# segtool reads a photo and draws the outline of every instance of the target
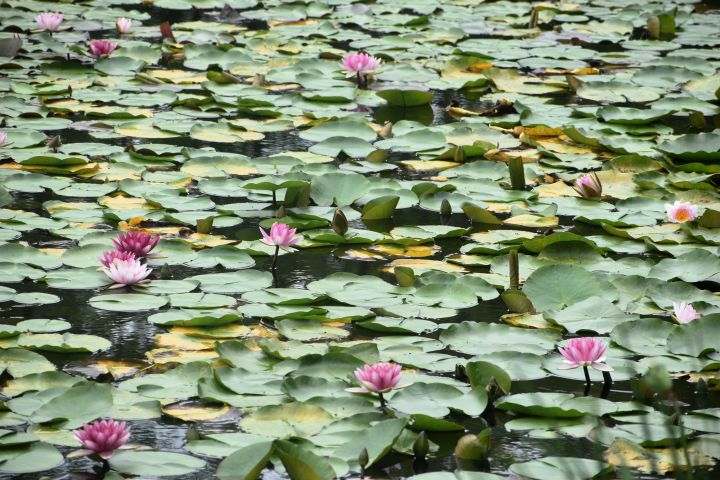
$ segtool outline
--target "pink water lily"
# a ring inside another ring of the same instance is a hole
[[[602,371],[613,371],[611,367],[604,363],[605,359],[604,355],[607,348],[607,344],[596,338],[582,337],[584,338],[575,338],[568,341],[566,347],[560,347],[558,350],[564,358],[564,364],[558,367],[561,369],[572,369],[580,367],[590,367]]]
[[[672,204],[665,204],[665,207],[668,221],[675,223],[683,223],[694,220],[698,217],[698,213],[699,207],[689,202],[676,201]]]
[[[381,61],[378,59],[366,53],[352,53],[345,56],[341,62],[341,66],[346,72],[346,76],[349,78],[357,75],[364,76],[368,74],[373,73],[379,68]]]
[[[41,29],[51,32],[56,31],[62,22],[64,18],[64,14],[48,12],[46,13],[42,13],[36,16],[35,20]]]
[[[116,19],[116,28],[117,32],[124,34],[129,32],[131,31],[133,22],[131,21],[133,20],[123,17]]]
[[[364,366],[355,370],[355,375],[357,379],[362,385],[361,389],[366,392],[379,393],[387,392],[398,386],[401,376],[401,365],[392,363],[379,362],[374,364]]]
[[[115,43],[109,40],[105,39],[94,39],[89,42],[89,50],[92,55],[97,58],[107,57],[118,47]]]
[[[296,235],[296,228],[290,228],[287,224],[276,222],[271,225],[269,233],[260,227],[260,231],[263,237],[262,242],[268,245],[282,248],[291,251],[295,250],[291,247],[298,243],[301,239],[300,235]]]
[[[276,222],[272,224],[269,234],[260,226],[260,231],[263,237],[262,242],[270,246],[275,246],[275,250],[272,262],[271,268],[274,273],[276,266],[280,248],[286,251],[296,251],[292,247],[301,240],[301,236],[296,235],[296,230],[283,223]]]
[[[112,251],[105,251],[100,259],[101,264],[105,267],[109,267],[116,260],[121,260],[125,261],[130,260],[135,260],[136,258],[133,252],[123,252],[116,250]]]
[[[593,199],[600,198],[602,194],[602,185],[599,178],[596,173],[594,173],[583,175],[577,179],[573,187],[580,196],[587,199]]]
[[[368,84],[368,75],[373,74],[379,67],[382,61],[366,53],[353,53],[345,56],[341,62],[341,66],[345,71],[348,78],[355,76],[357,78],[359,88],[367,88]]]
[[[702,314],[698,312],[694,309],[692,305],[684,302],[680,303],[673,302],[674,317],[677,322],[681,324],[685,324],[702,317]]]
[[[131,252],[135,257],[140,258],[147,256],[157,245],[160,239],[159,236],[150,234],[137,230],[131,230],[124,233],[120,233],[116,239],[112,240],[118,252]]]
[[[2,131],[0,131],[0,147],[3,147],[8,145],[9,144],[7,141],[7,136],[6,132]]]
[[[137,258],[123,260],[115,258],[107,267],[103,267],[103,270],[116,284],[125,286],[138,284],[144,281],[149,276],[152,271]]]
[[[97,454],[104,459],[110,458],[114,452],[125,444],[130,434],[130,429],[125,422],[118,422],[114,420],[98,420],[90,424],[84,424],[81,428],[74,431],[74,435],[84,448],[76,453],[77,456]]]

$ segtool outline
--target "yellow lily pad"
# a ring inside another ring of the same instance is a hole
[[[540,216],[529,214],[522,214],[506,219],[504,222],[505,224],[530,228],[553,228],[559,226],[559,218],[556,216]]]
[[[461,266],[443,261],[439,260],[415,259],[416,258],[406,259],[401,259],[403,258],[395,260],[381,269],[383,271],[390,273],[394,273],[394,267],[407,267],[412,269],[417,273],[421,273],[425,271],[434,270],[447,272],[464,273],[468,271]]]
[[[235,410],[227,405],[213,405],[202,402],[178,402],[160,407],[163,414],[188,422],[214,422],[227,420]]]

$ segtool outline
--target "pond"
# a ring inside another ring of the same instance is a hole
[[[720,198],[716,174],[720,171],[720,2],[589,0],[575,3],[488,1],[399,2],[210,0],[95,1],[76,3],[5,0],[0,10],[0,479],[74,478],[279,479],[383,478],[423,480],[720,478],[720,296]],[[115,420],[116,442],[101,430],[99,419]],[[75,436],[81,428],[99,435],[94,443]]]

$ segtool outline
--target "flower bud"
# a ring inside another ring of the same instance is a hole
[[[344,236],[347,231],[349,227],[347,218],[340,208],[336,208],[331,224],[332,229],[340,236]]]
[[[392,122],[387,121],[381,129],[379,133],[380,136],[385,139],[390,138],[393,136],[392,130],[393,126]]]
[[[472,460],[476,461],[481,460],[485,460],[488,456],[490,449],[490,437],[492,430],[487,428],[477,435],[472,434],[468,434],[461,437],[457,444],[454,452],[456,457],[461,460]]]
[[[358,457],[358,462],[361,468],[363,469],[368,465],[369,461],[369,456],[367,448],[363,448],[360,453]]]
[[[418,436],[413,444],[413,452],[415,456],[421,458],[426,456],[429,451],[429,442],[426,434],[423,430]]]
[[[582,197],[586,199],[599,199],[602,195],[602,185],[600,180],[596,173],[593,173],[585,175],[577,179],[573,187],[576,192]]]
[[[447,199],[443,199],[440,206],[440,214],[444,216],[450,216],[452,213],[452,207],[450,203]]]

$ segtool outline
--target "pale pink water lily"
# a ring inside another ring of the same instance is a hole
[[[74,436],[81,444],[83,449],[75,453],[76,456],[89,455],[97,454],[104,459],[110,458],[114,452],[125,444],[130,434],[130,429],[125,422],[118,422],[114,420],[98,420],[89,424],[84,424],[81,428],[74,431]]]
[[[263,237],[262,242],[267,245],[274,246],[285,249],[285,250],[294,251],[292,246],[298,243],[301,239],[300,235],[296,235],[296,228],[290,228],[287,224],[276,222],[271,225],[269,233],[260,227],[260,231]]]
[[[0,147],[3,147],[9,144],[7,141],[7,136],[6,132],[2,131],[0,131]]]
[[[580,367],[591,367],[597,370],[604,371],[614,371],[611,367],[604,363],[605,359],[604,355],[607,348],[607,344],[596,338],[582,337],[584,338],[576,338],[569,340],[566,346],[558,348],[559,351],[564,358],[564,363],[557,368],[564,369],[572,369]]]
[[[99,58],[105,57],[109,56],[112,52],[116,50],[118,46],[113,42],[109,40],[105,39],[94,39],[89,42],[89,50],[92,56]]]
[[[691,304],[685,303],[686,302],[677,303],[673,302],[674,317],[677,322],[681,324],[685,324],[702,317],[702,314],[696,311]]]
[[[105,267],[109,267],[115,260],[123,260],[123,261],[136,259],[134,253],[127,251],[123,252],[116,250],[112,251],[105,251],[100,259],[101,264]]]
[[[665,207],[668,221],[675,223],[683,223],[694,220],[698,217],[698,213],[699,207],[689,202],[676,201],[672,204],[665,204]]]
[[[132,28],[133,23],[132,20],[124,17],[121,17],[116,20],[116,30],[120,33],[124,34],[129,32]]]
[[[106,267],[103,268],[104,273],[119,285],[123,286],[139,284],[146,280],[152,271],[137,258],[133,258],[126,260],[116,259]]]
[[[36,16],[35,20],[41,29],[51,32],[56,31],[64,19],[64,15],[59,13],[45,12],[47,13],[42,13]]]
[[[596,173],[594,173],[584,175],[578,178],[575,182],[573,188],[582,198],[591,199],[600,198],[602,194],[602,185],[599,178]]]
[[[156,235],[148,234],[138,230],[131,230],[124,233],[120,233],[116,239],[112,240],[118,252],[131,252],[135,257],[140,258],[147,256],[156,246],[161,238]]]

